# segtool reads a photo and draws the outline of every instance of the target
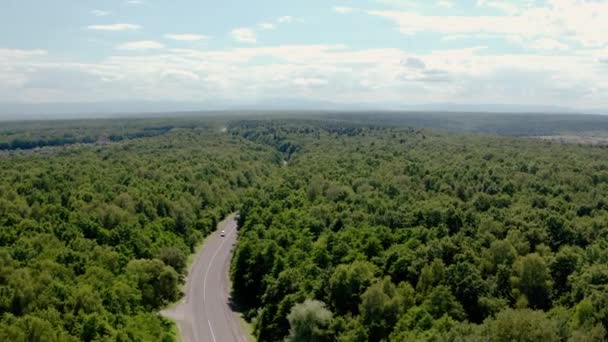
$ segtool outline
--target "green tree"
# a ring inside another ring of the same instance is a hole
[[[365,290],[375,280],[376,267],[371,263],[363,261],[356,261],[351,264],[345,265],[339,265],[329,280],[329,296],[333,307],[341,314],[348,312],[357,313],[361,295]]]
[[[177,248],[173,247],[166,247],[161,249],[158,253],[158,258],[162,261],[167,265],[171,266],[176,272],[180,273],[184,272],[186,264],[187,257],[183,251]]]
[[[483,327],[483,335],[486,340],[500,342],[525,341],[545,341],[550,342],[555,341],[559,341],[554,324],[542,311],[533,311],[528,309],[520,310],[506,309],[498,314],[496,318],[485,320]]]
[[[552,279],[554,280],[554,288],[556,293],[556,297],[570,292],[571,288],[567,278],[576,271],[578,270],[582,260],[582,252],[579,248],[571,246],[565,246],[558,251],[550,266]]]
[[[523,295],[532,308],[547,309],[551,304],[552,279],[550,275],[549,269],[544,260],[540,255],[533,253],[519,258],[516,262],[514,268],[513,286],[516,290],[515,297],[519,294]]]
[[[510,267],[516,259],[517,254],[515,249],[508,240],[498,240],[492,242],[488,251],[489,257],[492,263],[491,271],[495,272],[500,265],[505,265]]]
[[[461,262],[451,265],[447,270],[447,282],[453,294],[465,310],[470,320],[477,322],[482,321],[484,313],[479,303],[479,298],[486,294],[488,290],[487,286],[483,280],[480,271],[472,264],[468,262]]]
[[[417,292],[420,294],[425,294],[431,290],[435,286],[443,282],[445,275],[445,266],[443,262],[439,259],[435,259],[431,264],[425,266],[420,274],[416,288]]]
[[[323,302],[315,300],[307,300],[302,303],[294,305],[287,317],[290,325],[288,341],[299,342],[319,342],[332,340],[327,331],[332,319],[332,313],[328,310]]]
[[[456,299],[448,287],[441,285],[433,289],[424,302],[424,306],[429,313],[436,319],[441,317],[446,314],[458,320],[462,320],[464,318],[465,314],[463,307]]]
[[[142,294],[142,304],[147,307],[152,308],[158,308],[167,303],[176,299],[178,292],[177,283],[178,285],[178,275],[172,267],[164,265],[162,261],[155,259],[153,260],[134,260],[130,261],[126,268],[127,275],[136,285],[140,290]]]
[[[359,307],[363,323],[369,331],[368,341],[380,341],[385,339],[389,335],[397,321],[398,317],[406,308],[404,305],[404,300],[401,296],[396,286],[391,282],[390,278],[387,277],[369,287],[361,296],[361,303]]]

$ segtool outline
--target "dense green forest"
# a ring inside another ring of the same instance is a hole
[[[55,151],[50,154],[24,153],[0,157],[0,341],[174,341],[174,333],[171,323],[159,317],[156,311],[177,299],[187,257],[223,216],[238,207],[240,193],[269,175],[276,153],[270,149],[221,133],[217,128],[201,125],[195,129],[180,130],[158,137],[132,140],[118,144],[85,146]]]
[[[249,194],[241,210],[241,236],[233,262],[234,295],[254,324],[259,341],[279,341],[287,337],[294,341],[567,341],[599,341],[606,337],[608,317],[608,149],[554,144],[524,139],[443,134],[408,129],[267,121],[235,123],[231,133],[281,150],[289,161],[269,183]]]
[[[188,257],[223,216],[238,209],[240,215],[239,239],[232,263],[233,298],[263,341],[603,341],[608,325],[608,148],[570,145],[520,138],[444,132],[466,130],[430,124],[435,130],[413,128],[427,125],[397,118],[375,123],[368,114],[334,115],[311,118],[243,117],[11,123],[0,130],[4,143],[39,141],[35,147],[57,145],[27,152],[21,144],[0,155],[0,341],[171,341],[176,338],[173,324],[157,315],[161,308],[179,299]],[[508,135],[522,135],[530,121],[511,121]],[[558,116],[551,132],[567,131],[570,121]],[[457,123],[480,133],[483,119]],[[44,143],[62,137],[76,137],[56,144]],[[100,137],[114,137],[111,143],[98,143]],[[595,125],[583,120],[581,131]]]

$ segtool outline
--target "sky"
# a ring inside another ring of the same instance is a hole
[[[374,105],[391,104],[401,105],[443,103],[540,105],[587,109],[608,109],[608,1],[558,0],[528,0],[508,1],[486,0],[346,0],[342,1],[324,0],[214,0],[3,0],[0,23],[0,103],[58,103],[128,101],[174,101],[178,102],[303,100]]]

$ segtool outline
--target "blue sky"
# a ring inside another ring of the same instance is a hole
[[[493,0],[373,0],[365,1],[291,0],[225,1],[187,0],[53,0],[5,0],[0,15],[0,102],[44,103],[49,102],[94,102],[136,100],[201,102],[223,100],[255,101],[278,99],[294,99],[373,104],[426,104],[431,103],[553,105],[577,108],[608,108],[608,1],[558,0],[497,1]]]

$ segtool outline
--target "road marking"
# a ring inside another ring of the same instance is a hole
[[[206,281],[211,268],[220,250],[222,250],[227,240],[234,235],[238,235],[238,225],[235,221],[227,223],[226,228],[228,233],[211,258],[203,278],[204,285],[203,288],[203,309],[201,313],[196,305],[200,300],[194,300],[194,295],[197,294],[194,284],[200,281],[200,272],[204,266],[204,260],[201,259],[205,246],[196,255],[197,259],[191,267],[185,286],[187,287],[182,303],[175,308],[180,308],[184,311],[183,315],[174,317],[167,316],[177,322],[178,333],[184,341],[189,341],[186,337],[194,338],[192,342],[208,341],[206,342],[217,342],[210,319],[208,319],[208,324],[212,338],[210,341],[207,336],[203,336],[203,340],[199,339],[200,334],[207,334],[200,325],[195,325],[193,321],[197,315],[202,313],[204,316],[200,317],[201,320],[209,316],[208,312],[209,308],[206,302]],[[229,282],[218,286],[221,292],[219,297],[213,298],[222,301],[227,299],[228,288],[225,287]],[[243,342],[248,342],[246,337],[239,331],[232,335],[235,340],[241,342],[241,337]],[[234,252],[235,242],[229,250],[230,255]],[[215,236],[214,244],[217,242],[217,230]],[[163,311],[160,314],[167,315],[167,312]],[[236,321],[232,320],[232,324],[237,324]],[[230,220],[232,215],[225,219]],[[230,258],[225,261],[229,264]],[[220,335],[220,341],[224,337]],[[187,316],[192,314],[192,318]],[[228,280],[228,274],[225,279]],[[192,335],[187,337],[188,333]],[[223,264],[221,267],[227,266]],[[200,284],[198,289],[200,292]],[[189,298],[193,298],[192,302]]]
[[[216,341],[213,331],[212,326],[209,320],[208,319],[208,323],[211,333],[212,337],[214,342],[216,342]]]
[[[234,230],[230,232],[230,233],[226,235],[226,239],[224,239],[212,257],[210,261],[207,269],[204,276],[203,283],[204,281],[203,296],[203,300],[206,304],[206,283],[207,277],[214,260],[216,257],[219,251],[221,250],[227,239],[234,231]]]

